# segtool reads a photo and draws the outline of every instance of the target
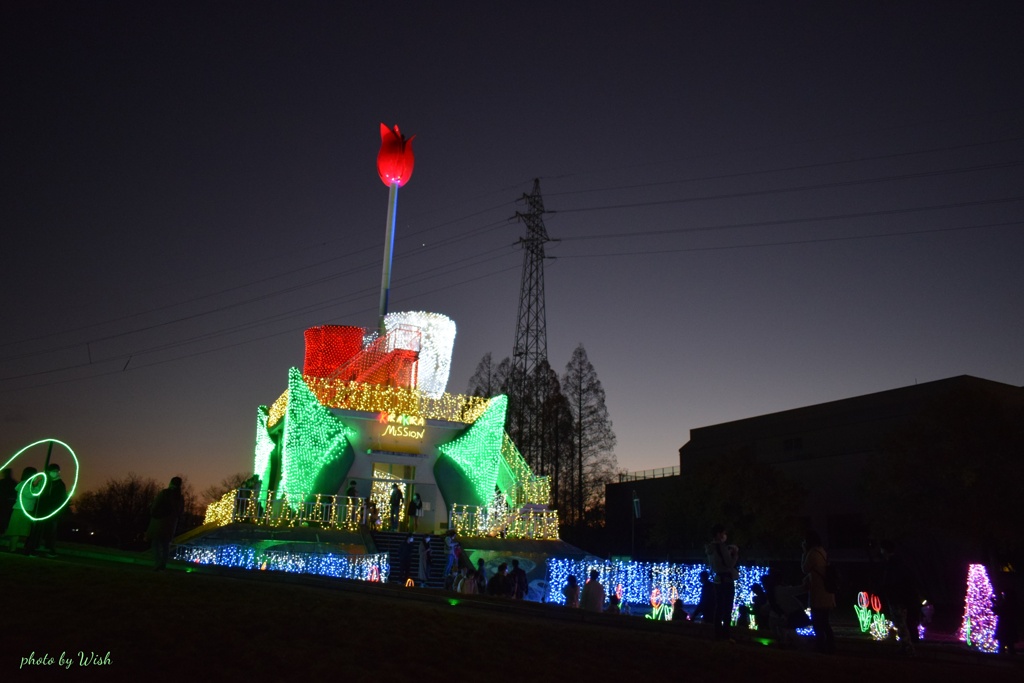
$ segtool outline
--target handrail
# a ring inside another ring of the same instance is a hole
[[[527,507],[516,510],[493,510],[483,506],[457,504],[452,506],[450,521],[450,528],[454,528],[460,537],[491,537],[542,540],[559,540],[557,511],[545,509],[534,509]]]
[[[253,489],[235,489],[224,494],[221,499],[208,506],[204,523],[213,523],[221,525],[237,522],[276,527],[293,527],[314,523],[322,528],[353,531],[358,531],[362,498],[318,494],[312,500],[294,504],[288,500],[287,494],[281,499],[275,500],[273,491],[265,498]],[[271,503],[266,505],[268,497]]]
[[[619,479],[620,483],[624,482],[659,478],[672,476],[676,476],[680,474],[680,466],[672,466],[674,467],[660,468],[630,473],[620,474]]]

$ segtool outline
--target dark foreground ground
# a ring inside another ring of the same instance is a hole
[[[143,556],[67,547],[59,559],[47,559],[0,553],[0,585],[3,589],[3,625],[0,629],[0,681],[56,680],[151,681],[281,680],[342,681],[513,681],[704,680],[727,681],[864,681],[881,679],[907,681],[1024,681],[1024,658],[1007,659],[973,653],[949,642],[924,643],[913,660],[848,629],[839,642],[840,654],[829,658],[801,650],[782,650],[754,639],[732,644],[711,643],[700,626],[603,615],[587,615],[555,606],[477,598],[458,600],[439,592],[282,575],[177,567],[159,574],[150,570]],[[21,663],[31,655],[40,664]]]

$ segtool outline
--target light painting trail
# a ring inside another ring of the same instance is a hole
[[[25,515],[34,522],[44,521],[59,513],[69,502],[77,486],[80,468],[77,456],[68,444],[56,439],[42,439],[24,447],[1,466],[0,470],[8,467],[19,457],[26,453],[29,449],[42,444],[57,444],[66,449],[71,456],[75,466],[75,474],[72,484],[67,492],[67,498],[52,512],[42,517],[37,517],[25,510],[35,508],[34,504],[26,506],[24,497],[27,490],[29,495],[38,498],[45,490],[49,480],[44,471],[39,471],[28,479],[29,484],[22,487],[20,494],[21,498],[19,502]],[[33,490],[37,479],[41,480],[42,484],[37,491]]]

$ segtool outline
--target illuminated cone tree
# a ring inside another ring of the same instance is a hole
[[[959,634],[960,640],[984,652],[996,652],[998,647],[995,637],[997,618],[993,610],[994,591],[984,564],[971,564],[968,572],[964,615]]]

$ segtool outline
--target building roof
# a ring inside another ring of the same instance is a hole
[[[924,407],[945,396],[972,391],[986,391],[1008,396],[1024,397],[1024,388],[966,375],[888,390],[694,429],[690,433],[690,439],[680,450],[680,461],[697,456],[706,449],[718,449],[724,445],[775,439],[785,440],[788,435],[806,435],[833,430],[857,428],[862,432],[878,433],[882,427],[915,416]]]

